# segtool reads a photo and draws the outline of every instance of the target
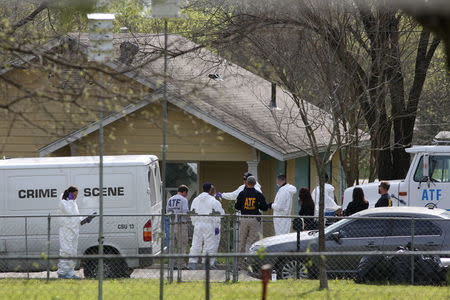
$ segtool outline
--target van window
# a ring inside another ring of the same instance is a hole
[[[450,170],[450,156],[430,156],[429,160],[430,162],[430,172],[432,181],[439,182],[450,182],[450,178],[449,174]],[[422,179],[423,157],[421,157],[414,176],[414,181],[418,182]]]
[[[177,190],[182,183],[188,187],[189,191],[187,198],[189,203],[198,195],[199,177],[198,171],[199,169],[199,164],[195,162],[168,162],[166,172],[166,194],[169,198],[172,190]]]

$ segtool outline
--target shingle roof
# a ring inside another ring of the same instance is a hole
[[[271,83],[257,75],[213,53],[178,35],[168,35],[168,100],[179,107],[260,150],[280,160],[284,160],[307,155],[310,148],[303,123],[290,94],[277,87],[277,105],[279,109],[271,109],[269,104],[271,97]],[[127,41],[137,44],[140,50],[130,67],[116,61],[107,65],[119,71],[129,71],[126,75],[154,89],[162,87],[164,61],[161,52],[164,47],[164,36],[155,34],[140,34],[122,33],[114,35],[114,48],[117,53],[121,43]],[[311,104],[305,102],[305,108],[315,133],[318,146],[325,146],[329,143],[332,124],[331,115]],[[88,44],[88,33],[70,35],[79,42],[82,50],[86,51]],[[209,78],[208,74],[220,74],[221,80]],[[70,141],[66,136],[59,142]]]

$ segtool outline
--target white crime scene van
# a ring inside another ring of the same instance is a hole
[[[49,248],[51,255],[59,255],[58,220],[58,207],[62,192],[70,186],[76,186],[79,192],[76,200],[81,214],[99,213],[99,156],[94,156],[76,157],[20,158],[0,160],[0,271],[40,271],[48,269],[48,262],[44,260],[35,261],[29,260],[1,260],[2,257],[46,254]],[[152,155],[126,155],[122,156],[105,156],[103,172],[104,254],[115,254],[119,257],[140,254],[154,254],[160,251],[160,242],[158,238],[161,226],[161,218],[149,214],[160,214],[162,205],[161,198],[161,182],[158,158]],[[128,277],[132,269],[145,267],[151,265],[152,259],[133,259],[120,258],[104,261],[105,277]],[[91,222],[81,226],[78,247],[78,255],[98,254],[98,243],[99,218],[95,217]],[[97,260],[84,260],[76,264],[83,269],[85,277],[96,277]],[[50,261],[51,269],[55,269],[58,261]]]
[[[414,155],[405,179],[401,180],[389,180],[390,186],[389,193],[391,196],[393,206],[416,206],[434,208],[440,208],[450,210],[450,146],[440,145],[428,145],[424,146],[414,146],[405,150]],[[363,189],[366,198],[369,202],[369,207],[374,207],[379,197],[378,190],[379,181],[371,183],[360,185]],[[343,198],[343,207],[346,208],[348,203],[352,201],[353,186],[345,190]]]

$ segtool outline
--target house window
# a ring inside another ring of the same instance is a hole
[[[199,184],[198,167],[198,162],[168,162],[166,166],[166,183],[167,199],[176,194],[178,187],[183,184],[189,188],[188,199],[189,205],[195,197],[199,194],[198,189]]]

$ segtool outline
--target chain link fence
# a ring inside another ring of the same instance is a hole
[[[57,268],[61,260],[73,262],[76,276],[86,282],[97,281],[99,260],[103,261],[103,278],[131,281],[137,283],[147,279],[156,289],[162,299],[172,291],[171,283],[204,284],[205,298],[215,292],[214,284],[229,282],[253,282],[261,279],[261,266],[271,264],[271,279],[276,280],[289,279],[306,281],[318,279],[320,259],[324,260],[328,278],[351,280],[355,283],[400,284],[446,286],[448,281],[447,267],[450,263],[450,220],[441,218],[367,217],[327,217],[324,243],[326,252],[319,252],[318,230],[301,230],[305,227],[317,226],[315,217],[277,216],[275,220],[288,219],[292,222],[288,234],[274,236],[274,217],[270,215],[256,216],[224,215],[187,215],[183,218],[169,215],[161,225],[161,215],[104,215],[104,255],[98,255],[98,217],[81,227],[75,252],[69,255],[61,250],[60,233],[63,220],[74,216],[0,216],[0,279],[39,279],[41,284],[51,282],[58,278]],[[200,240],[203,244],[203,252],[193,254],[193,245]],[[114,290],[107,290],[110,282],[106,280],[104,298],[114,294]],[[96,288],[92,287],[92,298],[96,298]],[[197,218],[196,226],[192,224],[193,217]],[[163,236],[162,225],[167,233]]]

